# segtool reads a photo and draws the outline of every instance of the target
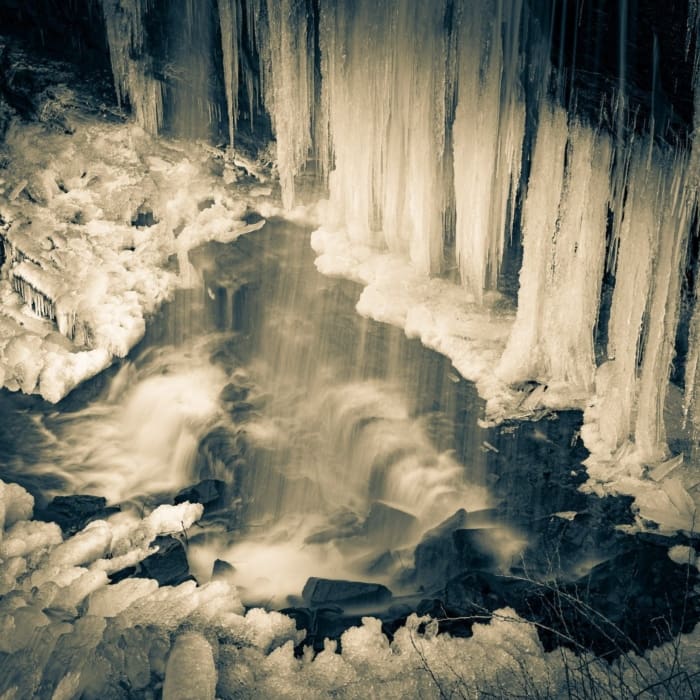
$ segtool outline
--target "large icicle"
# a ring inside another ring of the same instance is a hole
[[[239,64],[239,53],[241,45],[241,13],[240,0],[218,0],[222,48],[224,76],[228,115],[229,145],[233,150],[236,124],[238,116]]]
[[[514,205],[520,177],[525,120],[525,104],[518,76],[518,33],[523,3],[516,2],[507,17],[503,17],[502,3],[492,0],[483,4],[475,3],[464,7],[460,22],[458,49],[460,55],[457,87],[459,96],[453,128],[455,205],[456,211],[456,253],[462,280],[479,301],[484,289],[496,287],[503,253],[505,236],[511,234]]]
[[[323,5],[320,32],[329,129],[335,168],[329,177],[332,207],[353,238],[372,243],[383,243],[393,252],[409,256],[417,268],[427,273],[438,271],[442,264],[443,241],[446,68],[448,36],[445,31],[446,2],[415,3],[404,0],[394,3],[377,3],[370,0],[359,0],[356,4],[343,3]]]
[[[163,87],[160,81],[153,77],[150,70],[150,60],[145,51],[145,37],[144,20],[152,0],[102,0],[102,4],[110,53],[110,57],[118,103],[122,106],[125,100],[129,101],[139,124],[152,133],[157,133],[163,123]]]
[[[312,7],[304,0],[250,0],[249,20],[254,26],[256,45],[262,65],[262,89],[265,106],[271,117],[277,144],[277,162],[284,208],[289,209],[293,206],[295,197],[295,179],[307,162],[312,146],[312,124],[315,94],[313,42]]]
[[[595,371],[594,331],[597,320],[605,252],[605,237],[610,185],[611,144],[609,138],[579,124],[567,128],[567,114],[560,108],[546,108],[542,110],[523,219],[524,255],[520,278],[520,290],[516,320],[498,371],[501,378],[510,383],[534,380],[563,388],[572,401],[580,401],[592,390]]]
[[[656,207],[659,246],[655,264],[640,383],[637,416],[635,426],[635,441],[640,459],[647,462],[659,461],[667,456],[666,434],[664,422],[664,409],[674,351],[675,340],[679,314],[680,283],[685,263],[685,255],[692,217],[692,210],[686,198],[686,157],[677,155],[666,159],[657,166],[664,185]]]
[[[628,165],[625,170],[626,194],[623,212],[617,211],[613,247],[616,251],[615,284],[608,330],[607,361],[598,368],[596,379],[596,398],[593,409],[597,417],[598,440],[588,431],[587,444],[597,452],[612,453],[634,436],[634,416],[637,405],[638,387],[637,378],[644,317],[652,287],[653,260],[657,256],[659,219],[657,213],[664,204],[661,194],[666,173],[646,167],[646,149],[636,144],[628,157]],[[617,207],[621,206],[623,197],[619,197]]]

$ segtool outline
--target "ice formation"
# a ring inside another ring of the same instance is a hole
[[[171,532],[176,519],[181,533],[192,526],[202,513],[200,505],[161,506],[142,519],[126,512],[93,522],[72,537],[64,538],[56,524],[31,520],[33,500],[22,488],[0,482],[0,511],[6,514],[0,534],[0,558],[2,564],[0,618],[0,693],[3,698],[48,697],[116,698],[132,692],[147,697],[160,692],[164,698],[315,698],[414,697],[439,698],[452,694],[517,692],[529,687],[559,698],[564,691],[593,685],[632,694],[657,678],[672,674],[678,649],[684,657],[688,674],[698,670],[700,643],[697,633],[679,638],[680,648],[665,645],[641,657],[630,654],[610,664],[590,658],[578,658],[567,650],[545,653],[534,628],[508,609],[496,611],[490,624],[476,624],[472,638],[462,639],[437,633],[437,622],[412,615],[390,643],[382,632],[381,621],[368,617],[341,636],[342,654],[336,653],[336,643],[327,641],[325,649],[316,655],[309,649],[297,657],[293,647],[303,639],[293,620],[279,613],[254,608],[245,613],[234,588],[220,580],[200,586],[193,582],[161,587],[151,579],[129,578],[110,585],[108,575],[124,568],[127,553],[135,564],[153,551],[148,545],[159,534]]]
[[[41,125],[12,125],[3,148],[13,165],[12,174],[1,186],[0,215],[4,223],[0,234],[4,251],[3,277],[0,286],[2,339],[0,343],[0,381],[9,389],[41,394],[47,400],[56,402],[82,381],[101,371],[116,357],[124,357],[145,333],[145,320],[186,278],[189,267],[186,251],[205,240],[230,240],[263,224],[246,225],[240,218],[246,211],[246,188],[239,183],[235,195],[212,171],[212,160],[222,156],[205,149],[155,141],[135,125],[105,124],[87,120],[72,135],[49,132]],[[180,276],[165,269],[168,257],[176,253],[181,263]]]

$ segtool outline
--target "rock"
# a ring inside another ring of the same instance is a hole
[[[225,497],[226,485],[223,481],[215,479],[205,479],[197,484],[186,488],[180,491],[174,498],[174,503],[178,504],[188,501],[191,503],[199,503],[205,506],[205,513],[224,506],[225,504]]]
[[[387,550],[377,556],[376,554],[361,559],[356,562],[365,574],[376,576],[387,576],[404,566],[400,556],[394,552]]]
[[[295,651],[300,655],[303,651],[303,647],[311,645],[315,652],[319,652],[323,650],[326,638],[338,641],[344,632],[352,627],[360,626],[362,622],[361,616],[345,614],[340,606],[326,606],[318,609],[310,609],[306,607],[292,607],[279,611],[295,620],[297,630],[306,630],[306,635]]]
[[[186,554],[183,544],[176,538],[169,535],[157,537],[151,544],[159,547],[158,551],[143,560],[132,575],[138,578],[152,578],[158,581],[159,585],[176,585],[195,578],[190,573]]]
[[[228,383],[221,391],[219,397],[220,401],[227,402],[239,402],[244,401],[247,399],[249,392],[249,388],[245,386],[232,383]]]
[[[343,608],[358,607],[369,607],[383,604],[391,599],[392,593],[388,588],[380,584],[310,577],[305,585],[302,594],[303,600],[309,607],[316,608],[330,604],[339,606]]]
[[[56,496],[45,509],[36,511],[35,519],[47,522],[56,522],[65,534],[74,534],[85,527],[89,522],[99,519],[103,519],[120,510],[118,506],[106,506],[106,498],[88,495],[73,495],[69,496]]]
[[[218,558],[214,561],[211,579],[214,580],[227,580],[237,569],[227,561]]]
[[[437,527],[427,532],[415,550],[415,567],[417,584],[427,587],[434,586],[464,571],[472,569],[488,569],[497,566],[490,544],[492,540],[493,531],[487,528],[465,529],[469,522],[469,515],[464,509],[460,509]]]
[[[403,544],[412,539],[418,527],[418,521],[415,516],[390,504],[383,501],[375,501],[371,504],[369,513],[365,522],[365,531],[368,539],[373,542],[379,542],[383,545],[390,548]]]
[[[138,228],[145,227],[150,227],[158,223],[151,208],[144,204],[142,204],[134,214],[131,220],[131,225]]]
[[[528,599],[539,590],[539,585],[516,577],[503,576],[482,571],[472,571],[460,575],[448,581],[442,594],[442,599],[446,608],[454,612],[458,616],[487,616],[494,610],[504,607],[510,607],[514,609],[520,614],[526,615],[529,609]]]

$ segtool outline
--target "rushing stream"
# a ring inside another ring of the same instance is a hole
[[[507,497],[499,510],[490,507],[503,500],[488,492],[502,451],[513,453],[514,430],[487,431],[476,424],[482,405],[472,386],[459,377],[446,359],[409,339],[398,329],[364,319],[353,310],[360,289],[351,282],[324,277],[314,269],[307,231],[279,221],[228,244],[210,243],[190,253],[200,281],[193,289],[181,290],[152,323],[145,339],[108,379],[96,380],[59,405],[59,411],[43,409],[30,413],[38,438],[30,464],[19,465],[21,450],[14,450],[15,478],[28,485],[35,479],[44,498],[61,493],[96,494],[124,507],[167,502],[180,490],[207,478],[225,482],[225,492],[199,532],[189,538],[190,567],[200,581],[207,580],[217,557],[233,565],[244,600],[284,606],[287,595],[298,596],[309,576],[381,581],[410,593],[413,548],[423,534],[460,509],[484,512],[480,525],[492,529],[484,541],[499,569],[506,572],[522,553],[527,538],[511,527],[562,509],[551,491],[538,513],[538,498]],[[532,433],[533,444],[555,445],[539,426]]]

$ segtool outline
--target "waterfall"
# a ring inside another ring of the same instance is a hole
[[[487,386],[493,394],[535,382],[546,388],[545,405],[586,408],[585,440],[591,450],[609,457],[631,443],[641,461],[656,462],[668,457],[664,411],[679,324],[683,275],[694,279],[696,270],[686,270],[689,241],[696,235],[697,149],[688,147],[692,125],[678,126],[669,115],[663,65],[668,46],[653,26],[649,41],[647,102],[640,95],[637,51],[628,3],[607,12],[608,24],[578,3],[553,8],[534,0],[440,0],[432,3],[304,0],[217,0],[222,67],[229,145],[235,146],[240,97],[246,94],[249,108],[267,111],[275,140],[282,201],[287,210],[298,202],[299,176],[306,167],[321,176],[328,196],[323,229],[344,231],[350,243],[384,251],[409,261],[417,272],[460,280],[467,302],[486,309],[503,283],[504,261],[512,265],[522,245],[516,318]],[[144,19],[161,5],[157,1],[103,0],[118,96],[128,95],[138,119],[156,130],[163,110],[151,85]],[[700,312],[696,310],[689,332],[685,385],[687,422],[700,432],[700,401],[696,398]],[[676,50],[690,75],[696,72],[697,2],[687,6],[687,42]],[[615,42],[612,51],[603,52],[601,41]]]

